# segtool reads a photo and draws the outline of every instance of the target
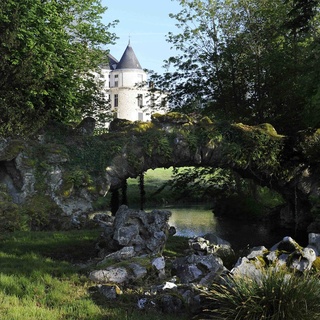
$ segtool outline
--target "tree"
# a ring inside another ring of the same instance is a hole
[[[170,33],[167,40],[181,53],[167,60],[167,67],[173,66],[175,71],[156,77],[154,81],[157,87],[164,86],[171,94],[173,108],[188,113],[213,116],[218,119],[255,125],[267,122],[271,123],[279,133],[290,135],[309,126],[320,125],[320,90],[319,81],[320,75],[319,52],[319,2],[311,0],[272,0],[179,0],[182,10],[177,14],[170,16],[176,20],[181,32],[177,34]],[[197,175],[197,181],[206,181],[199,170],[176,177],[175,183],[190,181]],[[195,182],[190,186],[198,188]]]
[[[204,0],[179,0],[182,8],[180,13],[171,16],[182,30],[180,34],[168,34],[168,40],[181,54],[167,59],[167,65],[174,65],[175,72],[168,72],[154,80],[158,87],[164,86],[171,94],[174,108],[188,112],[207,114],[230,121],[243,122],[250,124],[270,122],[283,134],[305,128],[308,124],[305,120],[305,113],[310,97],[314,95],[314,81],[319,72],[314,70],[312,78],[306,74],[315,63],[311,58],[314,53],[314,47],[319,38],[318,1],[308,1],[308,6],[301,1],[234,0],[230,1]],[[299,31],[299,37],[293,37],[292,28]],[[305,9],[294,14],[299,6]],[[288,25],[290,18],[292,23]]]
[[[101,5],[99,0],[2,0],[0,5],[0,135],[8,135],[32,133],[50,120],[67,121],[78,119],[85,113],[91,114],[101,107],[106,108],[106,98],[101,94],[100,85],[94,73],[99,65],[106,60],[106,52],[102,50],[102,46],[112,43],[116,36],[107,30],[116,22],[104,25],[100,22],[101,14],[106,10]]]
[[[293,34],[304,33],[309,31],[312,26],[312,19],[316,16],[317,12],[317,8],[319,4],[319,0],[287,0],[284,2],[291,4],[291,9],[288,15],[288,21],[284,24],[291,30]]]

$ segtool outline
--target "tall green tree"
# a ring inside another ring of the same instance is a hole
[[[115,35],[109,31],[115,22],[105,25],[101,23],[101,16],[106,9],[101,4],[99,0],[1,0],[0,5],[0,135],[7,135],[32,133],[50,120],[66,121],[78,119],[84,114],[91,115],[100,108],[106,108],[107,103],[100,89],[101,84],[97,79],[95,72],[100,64],[106,60],[107,55],[102,46],[112,43],[115,39]]]
[[[176,34],[170,33],[167,39],[179,53],[167,60],[167,67],[173,67],[174,71],[166,73],[162,76],[155,76],[154,80],[156,87],[163,87],[171,93],[172,107],[184,112],[211,116],[231,122],[242,122],[253,125],[266,122],[272,123],[279,133],[291,134],[309,126],[320,126],[320,67],[319,0],[179,0],[181,12],[170,16],[177,21],[180,32]],[[190,182],[190,187],[200,188],[193,181],[206,181],[198,169],[176,177],[174,184]],[[214,184],[208,180],[208,188]],[[223,187],[229,187],[226,183]]]
[[[319,36],[318,1],[309,1],[307,6],[304,1],[292,0],[288,1],[278,0],[180,0],[181,12],[170,16],[176,20],[181,33],[168,35],[168,41],[181,53],[167,60],[168,66],[173,66],[175,71],[165,73],[157,83],[157,87],[162,85],[171,93],[172,105],[177,109],[211,115],[231,121],[239,121],[251,124],[270,122],[282,133],[289,133],[292,129],[297,130],[307,127],[305,113],[308,102],[315,93],[315,81],[319,68],[313,69],[315,62],[312,57],[318,49]],[[313,68],[312,77],[306,73]]]

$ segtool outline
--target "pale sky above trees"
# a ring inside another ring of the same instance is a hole
[[[175,26],[176,20],[169,18],[169,13],[175,13],[179,12],[181,8],[177,0],[163,0],[159,1],[141,0],[134,1],[130,0],[114,1],[116,0],[102,0],[102,5],[108,7],[107,11],[103,16],[103,22],[107,23],[113,20],[119,20],[118,24],[113,30],[119,38],[116,42],[116,45],[110,47],[110,52],[115,58],[120,59],[128,43],[130,37],[132,46],[137,56],[142,67],[162,74],[163,61],[174,54],[170,49],[171,45],[166,42],[166,36],[168,32],[176,30]]]

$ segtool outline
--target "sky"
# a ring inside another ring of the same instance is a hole
[[[120,20],[115,28],[109,30],[113,32],[120,38],[116,40],[116,45],[110,46],[109,51],[116,59],[120,59],[130,40],[130,43],[143,69],[153,70],[158,73],[162,73],[166,70],[161,66],[165,65],[163,61],[176,53],[171,49],[171,44],[166,41],[166,36],[169,32],[178,33],[178,29],[175,27],[176,21],[168,16],[171,13],[177,13],[182,10],[177,0],[160,0],[156,1],[148,0],[101,0],[102,5],[108,8],[103,17],[102,22],[106,24],[115,20]]]

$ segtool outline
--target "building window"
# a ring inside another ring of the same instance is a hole
[[[115,87],[118,87],[118,75],[115,75],[115,79],[114,84]]]
[[[118,98],[118,94],[115,94],[114,97],[114,106],[115,108],[118,107],[118,101],[119,103]]]
[[[138,106],[141,107],[143,106],[143,95],[142,94],[138,94],[137,98],[138,102]]]
[[[143,114],[144,113],[140,112],[138,114],[138,121],[143,121]]]

